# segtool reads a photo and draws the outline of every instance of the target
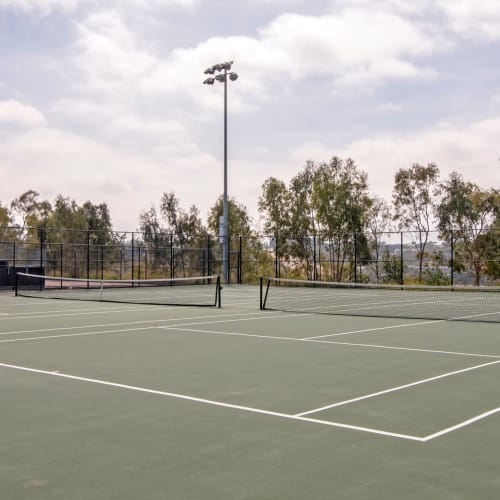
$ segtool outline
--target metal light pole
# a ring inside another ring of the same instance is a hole
[[[224,179],[223,202],[223,209],[222,222],[219,233],[223,244],[223,274],[225,283],[229,283],[229,221],[228,206],[227,183],[227,82],[228,76],[231,81],[235,81],[238,77],[237,73],[230,72],[233,61],[214,65],[206,70],[205,74],[213,75],[217,72],[217,76],[205,78],[203,84],[213,85],[216,80],[224,84]]]

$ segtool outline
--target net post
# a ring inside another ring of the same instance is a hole
[[[261,275],[259,282],[260,280],[260,285],[259,289],[260,293],[259,295],[260,299],[259,305],[260,303],[260,310],[263,310],[263,278]]]
[[[15,277],[14,282],[15,292],[15,296],[18,296],[18,274],[15,270],[15,266],[14,269]]]
[[[218,308],[221,308],[221,279],[219,274],[217,277],[217,293],[216,291],[217,300],[216,298]]]

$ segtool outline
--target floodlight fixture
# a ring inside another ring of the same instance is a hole
[[[237,74],[233,72],[229,74],[229,77],[231,81],[236,81],[238,78],[238,74]]]
[[[203,84],[213,85],[215,81],[215,78],[211,77],[208,78],[203,81]]]

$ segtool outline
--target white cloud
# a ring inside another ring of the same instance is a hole
[[[437,4],[445,13],[448,18],[449,26],[452,30],[460,34],[466,38],[493,40],[500,40],[500,0],[437,0]]]
[[[9,8],[14,10],[17,12],[35,12],[43,16],[49,14],[52,10],[59,9],[65,11],[74,10],[81,0],[0,0],[0,8]]]
[[[15,100],[8,100],[4,101],[0,101],[0,123],[11,124],[29,128],[43,126],[46,122],[44,115],[39,111],[33,107],[21,103]]]
[[[382,113],[387,113],[398,112],[403,110],[403,106],[390,101],[388,102],[382,102],[376,105],[376,110]]]
[[[500,175],[497,159],[499,155],[497,139],[500,135],[500,118],[475,122],[466,127],[443,124],[418,132],[405,134],[393,132],[354,141],[342,148],[333,148],[321,142],[305,142],[290,151],[290,157],[300,166],[308,159],[315,161],[328,161],[332,156],[351,157],[357,162],[359,168],[368,172],[370,188],[373,193],[390,200],[394,176],[397,170],[410,167],[412,163],[436,163],[440,168],[441,173],[444,178],[453,170],[463,174],[466,179],[474,181],[485,188],[500,185]]]
[[[498,142],[500,135],[500,117],[473,123],[464,127],[448,124],[437,125],[421,131],[407,134],[392,132],[354,141],[341,149],[328,148],[325,144],[305,144],[291,153],[296,159],[308,152],[307,158],[318,160],[327,160],[334,155],[353,158],[361,169],[368,171],[371,191],[390,200],[395,171],[401,168],[408,168],[413,163],[427,164],[433,162],[439,166],[443,178],[454,170],[463,174],[466,179],[471,180],[486,188],[500,185],[500,176],[497,158],[499,157]],[[316,147],[319,154],[314,154]]]
[[[48,15],[55,10],[59,10],[68,12],[73,11],[79,6],[100,7],[104,3],[100,0],[0,0],[0,8],[8,8],[17,12],[30,13],[35,13],[42,16]],[[107,8],[114,7],[118,9],[122,8],[125,9],[132,7],[139,7],[144,9],[153,7],[170,6],[177,6],[187,8],[192,8],[201,0],[106,0],[105,4]]]
[[[122,229],[135,229],[140,211],[148,208],[151,203],[159,200],[163,192],[174,190],[184,204],[195,203],[205,215],[220,190],[223,181],[215,173],[222,173],[219,162],[192,144],[179,151],[170,149],[162,160],[143,154],[138,155],[109,146],[84,137],[49,128],[39,128],[15,136],[8,141],[0,142],[0,181],[3,199],[12,199],[28,189],[35,189],[45,198],[52,199],[58,194],[71,197],[82,203],[88,200],[108,203],[116,227]],[[200,185],[206,194],[212,192],[212,196],[200,196]]]

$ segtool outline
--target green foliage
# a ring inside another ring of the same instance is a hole
[[[450,277],[448,275],[444,274],[442,270],[438,268],[426,268],[423,274],[423,282],[427,285],[450,285],[451,281]]]
[[[231,197],[228,200],[228,210],[229,236],[247,236],[252,234],[250,217],[245,206],[237,202],[235,198]],[[209,211],[207,222],[209,233],[218,238],[219,232],[219,220],[223,213],[223,196],[221,195],[216,201]]]
[[[496,265],[494,261],[498,255],[498,233],[491,230],[497,227],[500,216],[500,191],[496,189],[482,190],[475,184],[464,180],[458,173],[453,172],[441,186],[443,196],[437,208],[438,222],[441,237],[449,240],[452,236],[455,241],[455,253],[458,261],[462,261],[474,275],[476,285],[480,284],[481,274],[485,272],[496,274]]]
[[[375,197],[370,200],[370,204],[367,213],[367,220],[366,224],[368,232],[368,243],[369,251],[373,256],[373,262],[372,266],[375,273],[376,283],[379,283],[381,271],[380,266],[381,248],[384,237],[384,234],[393,229],[391,212],[389,206],[386,201],[378,197]]]
[[[401,281],[402,270],[400,257],[395,255],[390,255],[386,249],[383,254],[382,275],[382,283],[400,283]]]
[[[414,244],[416,248],[419,261],[419,281],[422,281],[423,261],[432,223],[432,218],[435,211],[439,194],[439,169],[436,164],[431,163],[426,166],[414,164],[408,169],[401,169],[396,173],[393,191],[394,215],[394,220],[398,222],[400,229],[416,231],[416,240]]]
[[[193,204],[187,212],[181,208],[180,203],[174,192],[162,194],[158,210],[153,204],[149,210],[141,212],[139,219],[139,228],[148,252],[150,264],[153,272],[157,271],[161,268],[165,270],[170,261],[172,251],[180,258],[174,258],[175,269],[171,270],[176,275],[186,276],[189,270],[195,270],[196,274],[201,274],[204,267],[204,250],[207,240],[202,236],[207,232],[199,216],[199,211]]]
[[[322,233],[327,241],[330,254],[335,263],[331,268],[332,279],[340,282],[343,278],[346,260],[353,253],[353,238],[344,236],[348,234],[360,233],[365,229],[369,208],[371,203],[368,193],[367,174],[359,170],[352,159],[343,160],[334,156],[328,163],[307,162],[305,166],[291,181],[287,188],[284,182],[274,178],[267,179],[263,186],[263,192],[259,200],[259,210],[263,216],[265,230],[276,237],[278,258],[285,261],[290,269],[294,268],[293,262],[299,261],[308,278],[312,275],[312,259],[314,250],[311,235]],[[360,249],[365,259],[368,250],[366,241],[361,242]]]

